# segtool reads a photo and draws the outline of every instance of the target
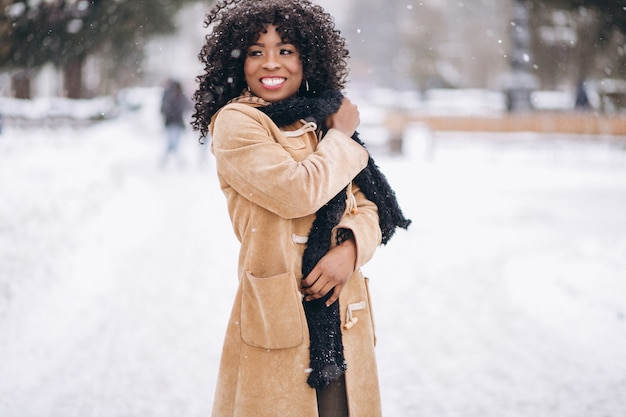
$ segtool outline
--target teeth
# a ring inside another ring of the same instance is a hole
[[[285,78],[263,78],[261,81],[264,85],[273,86],[279,85],[285,81]]]

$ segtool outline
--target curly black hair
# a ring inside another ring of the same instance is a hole
[[[334,18],[321,7],[308,0],[220,0],[206,16],[205,25],[210,31],[198,57],[204,65],[204,73],[195,78],[199,85],[193,96],[195,103],[195,110],[191,124],[195,130],[200,132],[202,138],[206,137],[211,119],[216,112],[230,100],[240,95],[246,86],[243,68],[248,49],[258,38],[267,25],[276,25],[279,33],[285,42],[294,44],[299,51],[303,67],[304,78],[308,83],[308,89],[301,88],[299,95],[313,97],[324,90],[340,90],[344,88],[348,73],[348,53],[345,40],[335,27]]]

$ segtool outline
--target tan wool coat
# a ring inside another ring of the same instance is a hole
[[[211,125],[212,146],[221,187],[226,197],[234,231],[241,244],[238,268],[239,285],[227,328],[220,365],[212,417],[318,417],[316,391],[306,383],[309,365],[309,335],[299,287],[302,278],[301,259],[316,211],[345,187],[349,185],[347,208],[338,227],[352,230],[357,247],[357,263],[360,267],[371,258],[381,239],[376,206],[363,195],[351,181],[367,164],[368,154],[362,147],[338,130],[332,129],[319,141],[313,124],[301,121],[280,130],[270,118],[242,98],[226,106],[215,116]],[[358,268],[341,293],[340,300],[344,353],[347,363],[346,382],[350,417],[379,417],[381,413],[378,379],[374,349],[375,335],[367,281]]]

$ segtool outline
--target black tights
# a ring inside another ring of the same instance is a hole
[[[319,417],[349,417],[346,392],[345,377],[341,376],[339,379],[333,382],[327,387],[321,390],[317,390],[318,411]]]

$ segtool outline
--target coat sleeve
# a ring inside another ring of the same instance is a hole
[[[367,263],[373,256],[377,247],[381,243],[382,233],[379,224],[379,219],[377,206],[371,201],[367,199],[357,186],[353,183],[351,192],[348,193],[348,198],[351,199],[350,193],[354,198],[354,203],[356,206],[356,210],[350,210],[350,203],[338,226],[335,227],[335,234],[337,229],[347,229],[351,230],[355,240],[357,248],[357,258],[356,263],[358,268]]]
[[[245,198],[283,218],[297,218],[312,214],[325,204],[350,182],[367,164],[368,155],[366,150],[347,136],[335,129],[331,129],[319,144],[316,150],[301,161],[296,161],[271,135],[271,131],[278,131],[269,118],[257,110],[245,104],[235,104],[223,108],[214,121],[212,140],[213,151],[216,157],[218,172],[229,185]]]

